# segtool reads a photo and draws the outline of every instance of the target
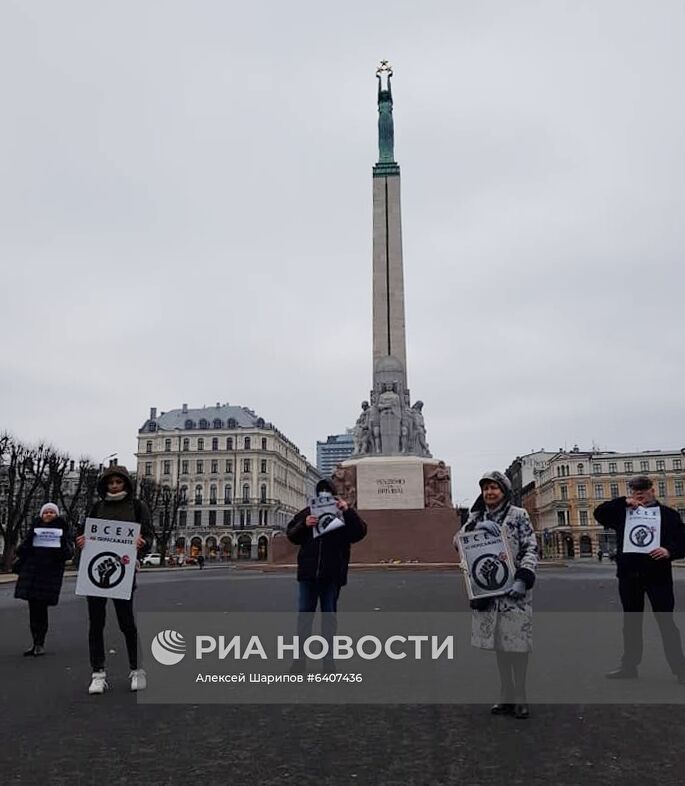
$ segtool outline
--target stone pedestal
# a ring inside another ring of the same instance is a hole
[[[413,456],[379,456],[347,460],[337,467],[333,477],[337,493],[355,507],[368,526],[368,534],[364,540],[352,546],[351,562],[374,563],[394,560],[428,562],[458,562],[458,557],[451,540],[459,527],[459,520],[451,501],[449,468],[441,461]],[[280,535],[272,543],[272,561],[284,563],[296,562],[297,548]]]

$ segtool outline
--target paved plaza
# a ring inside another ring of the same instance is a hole
[[[53,610],[44,658],[21,658],[21,652],[29,642],[26,605],[12,598],[13,584],[0,584],[0,692],[3,742],[0,763],[3,784],[198,784],[362,784],[369,786],[455,784],[512,786],[516,784],[681,784],[685,776],[685,705],[535,705],[529,721],[490,717],[486,705],[358,706],[193,705],[139,706],[127,687],[127,667],[122,638],[110,611],[107,633],[112,690],[102,696],[89,696],[85,600],[73,595],[74,579],[66,579],[60,606]],[[147,571],[140,577],[136,608],[142,611],[287,611],[295,605],[296,584],[292,573],[255,571],[232,567],[178,572]],[[354,570],[340,600],[344,611],[463,611],[467,608],[461,580],[452,570],[385,570]],[[619,609],[612,564],[587,563],[541,570],[534,597],[537,611],[607,611]],[[675,569],[679,609],[685,605],[685,569]],[[615,663],[596,663],[600,671]]]

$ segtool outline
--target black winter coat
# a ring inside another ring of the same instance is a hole
[[[33,522],[16,553],[20,563],[19,572],[14,594],[15,598],[31,601],[38,601],[51,606],[57,606],[62,585],[65,563],[73,554],[71,539],[67,523],[62,517],[58,517],[47,525],[38,518]],[[33,547],[34,527],[60,528],[63,532],[59,548]]]
[[[669,507],[659,504],[661,512],[661,529],[659,545],[669,551],[670,559],[653,559],[647,554],[623,553],[623,544],[626,513],[628,509],[625,496],[601,504],[593,511],[594,518],[601,524],[616,531],[617,547],[617,574],[618,578],[639,577],[643,580],[658,582],[671,580],[671,560],[685,558],[685,527],[677,511]]]
[[[342,514],[346,525],[314,539],[311,527],[306,526],[305,520],[310,513],[309,506],[296,514],[287,527],[287,536],[290,541],[299,546],[297,581],[316,580],[335,583],[339,586],[345,586],[347,579],[347,574],[350,556],[350,544],[361,540],[367,535],[367,526],[355,510],[350,508]]]

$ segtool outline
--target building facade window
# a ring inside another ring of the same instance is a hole
[[[212,438],[212,451],[218,451],[218,438],[214,437],[216,438]]]
[[[194,511],[194,520],[193,522],[195,527],[200,527],[202,522],[202,511],[198,510]]]
[[[179,527],[184,528],[187,526],[187,512],[186,510],[182,510],[180,511],[179,512]]]
[[[560,488],[561,500],[568,500],[568,487],[564,485],[563,484]]]
[[[166,460],[164,461],[163,462],[163,474],[168,475],[171,473],[171,461],[167,460]]]
[[[218,460],[213,460],[211,463],[211,473],[213,474],[217,474],[218,472]]]
[[[586,490],[586,486],[583,484],[579,484],[578,487],[578,498],[583,500],[587,498]]]
[[[580,526],[583,527],[587,527],[588,525],[588,511],[582,510],[580,511],[579,512],[579,518]]]
[[[225,465],[225,471],[228,475],[233,473],[233,464],[232,460],[226,460]]]
[[[675,492],[675,496],[682,497],[684,492],[683,489],[683,480],[679,479],[677,481],[676,479],[674,486]]]
[[[189,461],[184,459],[181,463],[181,473],[184,474],[188,474],[189,470]]]
[[[228,527],[232,526],[231,525],[231,510],[227,509],[226,508],[223,512],[223,526]]]
[[[610,490],[611,498],[614,499],[618,497],[619,495],[619,488],[617,483],[613,483],[611,484],[610,485]]]
[[[632,473],[633,471],[633,462],[631,461],[625,461],[624,464],[624,471],[627,473]]]
[[[249,502],[250,496],[250,489],[249,484],[244,484],[242,490],[242,498],[244,502]]]
[[[152,448],[153,444],[152,441],[148,440],[146,443],[146,453],[148,454],[152,453]]]
[[[603,484],[595,484],[595,498],[599,500],[600,500],[604,498],[604,488]]]
[[[217,418],[218,419],[214,419],[213,423],[213,427],[216,429],[220,429],[224,426],[222,420]]]
[[[232,489],[231,485],[227,484],[224,487],[224,499],[225,503],[230,503],[232,498]]]
[[[195,504],[197,505],[201,505],[202,503],[202,487],[201,485],[197,485],[195,489]]]
[[[267,499],[267,486],[263,483],[260,488],[260,502],[262,503],[266,503]]]
[[[584,466],[582,463],[578,463],[577,466],[577,474],[579,475],[583,475],[584,473]]]
[[[261,444],[262,450],[267,450],[267,438],[263,437],[261,440]]]
[[[615,462],[609,462],[609,473],[616,473],[617,471],[617,463]]]
[[[660,497],[665,497],[666,495],[666,482],[662,480],[658,481],[658,493]]]
[[[187,437],[183,439],[182,448],[182,450],[187,452],[190,448],[190,441]]]
[[[197,460],[196,463],[196,474],[203,474],[204,469],[203,468],[204,464],[202,460]]]
[[[593,463],[593,474],[601,474],[601,464],[599,463]]]
[[[648,472],[649,470],[649,461],[647,460],[641,460],[640,463],[640,471],[643,472]]]
[[[657,471],[664,471],[665,469],[665,460],[657,460],[656,463],[656,467]]]
[[[164,446],[165,452],[171,452],[171,439],[167,438],[165,441]]]
[[[251,438],[247,435],[244,439],[244,449],[247,450],[251,449]]]
[[[243,462],[243,472],[247,473],[251,471],[251,463],[250,459],[244,459]]]
[[[146,462],[145,465],[145,470],[144,472],[145,476],[151,476],[152,474],[152,463],[150,462]]]
[[[210,497],[209,501],[211,505],[216,505],[217,501],[217,488],[215,485],[211,485],[210,488]]]
[[[233,450],[233,438],[231,437],[227,437],[226,444],[226,449],[229,450]]]
[[[209,512],[209,516],[208,523],[210,528],[216,526],[217,512],[216,510],[210,510]]]
[[[190,430],[194,429],[194,423],[191,419],[187,419],[184,424],[184,428],[187,430]]]
[[[682,468],[682,460],[680,459],[673,459],[673,469],[676,470],[681,470]]]
[[[204,451],[204,439],[200,437],[197,441],[197,450],[200,451]]]
[[[187,496],[188,486],[184,485],[180,487],[180,500],[181,504],[185,504],[187,501]]]
[[[565,524],[565,515],[563,511],[558,511],[557,514],[557,525],[560,526],[564,526]]]
[[[203,419],[200,419],[199,424],[198,423],[200,429],[208,429],[209,427],[209,423],[205,418],[201,418]]]
[[[267,463],[266,459],[261,461],[261,466],[260,470],[262,474],[266,474],[267,472]]]

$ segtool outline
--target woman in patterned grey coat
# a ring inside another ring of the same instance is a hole
[[[473,600],[472,646],[496,652],[501,684],[501,701],[492,707],[493,714],[505,714],[524,719],[530,716],[525,693],[525,681],[529,653],[532,649],[532,593],[537,563],[537,543],[527,511],[511,504],[511,486],[509,480],[502,472],[494,471],[485,474],[479,482],[481,493],[473,506],[465,527],[466,531],[483,530],[497,536],[503,530],[508,537],[515,563],[516,572],[513,587],[503,596]],[[459,547],[455,534],[454,546]]]

